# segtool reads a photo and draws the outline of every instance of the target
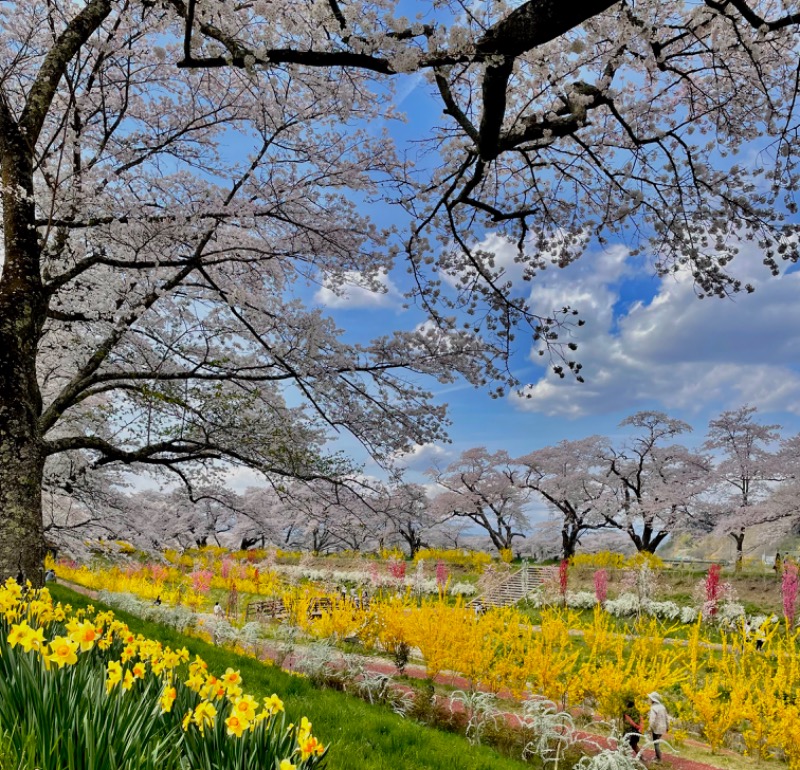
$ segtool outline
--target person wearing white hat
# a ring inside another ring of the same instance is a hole
[[[651,704],[648,719],[649,728],[652,735],[657,762],[662,759],[660,747],[660,740],[663,735],[669,731],[670,718],[666,709],[661,700],[661,696],[656,692],[651,692],[647,696]]]

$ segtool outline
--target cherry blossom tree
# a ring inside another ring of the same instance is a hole
[[[639,432],[618,447],[609,446],[607,458],[607,480],[614,494],[608,497],[604,517],[608,526],[625,532],[638,550],[653,553],[672,532],[688,524],[695,515],[702,514],[701,494],[708,488],[710,466],[707,458],[679,444],[666,444],[675,437],[692,430],[690,425],[660,412],[642,411],[620,422],[621,427],[631,426]]]
[[[185,549],[214,545],[219,546],[229,541],[237,516],[242,504],[240,497],[227,489],[216,487],[196,487],[191,497],[184,488],[178,487],[171,490],[141,490],[125,496],[118,515],[112,518],[107,515],[99,517],[92,527],[83,529],[83,538],[114,537],[128,541],[144,551],[158,552],[168,548]]]
[[[447,252],[436,261],[440,269],[460,277],[461,293],[452,301],[498,310],[484,323],[504,336],[516,322],[527,321],[547,338],[556,319],[538,314],[520,298],[509,300],[504,266],[473,246],[476,226],[502,232],[518,242],[529,279],[550,261],[564,265],[582,252],[580,233],[623,233],[637,246],[649,240],[654,245],[659,272],[690,269],[701,294],[725,294],[745,288],[728,270],[740,237],[757,239],[764,247],[766,264],[775,271],[780,258],[797,259],[796,226],[785,214],[795,211],[796,161],[796,31],[800,18],[792,6],[759,0],[654,1],[631,3],[597,0],[566,4],[543,0],[484,4],[478,10],[460,0],[417,4],[415,21],[399,17],[393,0],[365,4],[337,0],[315,3],[312,9],[289,3],[258,3],[235,8],[221,1],[169,0],[186,24],[181,68],[237,68],[276,75],[289,67],[369,73],[378,78],[423,72],[446,117],[430,139],[445,160],[416,197],[403,199],[416,220],[406,246],[423,295],[432,306],[447,302],[447,297],[427,290],[428,238],[439,238]],[[731,160],[757,138],[766,135],[768,149],[757,164]]]
[[[390,485],[384,494],[376,500],[377,513],[386,520],[389,539],[393,542],[400,542],[407,549],[409,558],[413,559],[418,550],[428,545],[427,538],[440,521],[433,511],[425,489],[422,485],[399,481]]]
[[[23,572],[40,581],[44,541],[41,492],[47,464],[67,453],[93,471],[115,464],[170,472],[190,487],[230,461],[282,477],[333,477],[345,469],[323,449],[330,431],[350,431],[377,457],[443,436],[443,414],[401,369],[447,378],[459,371],[475,383],[518,386],[507,365],[518,330],[546,342],[559,373],[581,371],[570,342],[555,339],[573,308],[536,308],[508,279],[507,267],[474,244],[489,229],[517,243],[524,278],[577,258],[589,242],[622,233],[634,249],[651,249],[657,271],[690,270],[700,293],[724,295],[744,288],[730,268],[740,238],[758,239],[769,269],[797,256],[794,190],[797,186],[796,71],[798,13],[763,0],[674,0],[490,3],[477,10],[457,0],[419,5],[419,18],[407,23],[393,1],[229,4],[218,0],[21,2],[0,4],[0,150],[4,242],[0,310],[0,574]],[[377,291],[401,251],[413,282],[408,297],[426,312],[428,324],[360,346],[345,343],[332,321],[305,304],[301,284],[314,281],[339,290],[353,273]],[[435,159],[414,170],[369,123],[394,116],[387,81],[420,72],[443,108],[441,124],[420,131]],[[412,222],[402,239],[380,232],[358,210],[357,201],[390,197]],[[756,148],[754,164],[734,158]]]
[[[218,481],[223,461],[254,468],[271,477],[335,478],[350,466],[323,448],[333,433],[348,430],[378,459],[444,435],[443,411],[408,374],[409,370],[450,380],[458,370],[476,383],[481,376],[472,364],[485,348],[467,331],[446,335],[424,326],[357,345],[345,343],[332,321],[302,299],[305,282],[323,283],[336,292],[354,270],[376,292],[393,256],[383,233],[358,212],[352,197],[380,195],[377,179],[390,176],[397,163],[390,144],[362,126],[372,115],[392,113],[384,98],[367,96],[360,75],[339,78],[320,70],[286,71],[257,87],[248,73],[230,69],[178,71],[172,66],[181,25],[173,12],[150,4],[93,0],[80,5],[28,1],[0,6],[0,141],[4,243],[0,303],[0,575],[23,573],[40,581],[44,542],[42,481],[60,469],[78,468],[84,478],[116,465],[170,474],[191,489]],[[59,488],[76,487],[67,477]]]
[[[306,522],[300,507],[292,504],[295,489],[291,483],[284,483],[278,488],[272,486],[247,488],[238,498],[233,526],[230,531],[228,541],[231,547],[245,550],[252,547],[265,548],[270,545],[285,549],[291,549],[303,546]],[[301,494],[302,490],[297,490],[297,494]]]
[[[302,482],[293,482],[287,485],[288,494],[283,494],[284,501],[297,525],[293,541],[296,546],[315,552],[330,552],[342,550],[362,551],[376,549],[387,534],[387,521],[382,512],[385,501],[385,493],[383,487],[372,479],[353,476],[334,483],[327,480],[316,480],[310,483]]]
[[[713,469],[714,499],[713,507],[718,519],[717,529],[731,536],[736,546],[736,570],[741,569],[744,555],[744,541],[747,528],[761,521],[785,517],[786,513],[778,503],[783,497],[772,498],[776,483],[783,476],[778,454],[781,425],[759,423],[754,418],[757,408],[745,405],[735,410],[726,411],[710,422],[705,448],[717,454],[717,461]]]
[[[769,497],[765,505],[766,509],[759,516],[761,524],[768,523],[774,531],[776,538],[800,532],[800,433],[790,437],[782,439],[777,454],[777,470],[781,477],[781,481],[771,489]]]
[[[467,450],[444,470],[432,469],[429,474],[443,491],[433,498],[431,506],[436,516],[467,519],[487,533],[493,546],[498,550],[512,549],[515,538],[525,538],[528,525],[524,508],[530,492],[518,483],[519,469],[505,451],[489,453],[484,447]]]
[[[608,440],[598,435],[576,441],[563,441],[554,446],[537,450],[517,459],[517,463],[524,469],[519,482],[539,494],[545,501],[550,511],[561,520],[562,557],[567,560],[574,554],[581,537],[587,531],[598,530],[608,526],[604,513],[609,493],[607,475]]]

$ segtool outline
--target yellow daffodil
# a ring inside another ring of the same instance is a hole
[[[182,721],[182,730],[186,731],[193,718],[193,712],[190,708],[185,715]]]
[[[298,730],[298,742],[303,740],[310,735],[312,727],[312,723],[306,718],[308,717],[303,716]]]
[[[122,686],[123,690],[126,691],[130,690],[135,680],[134,676],[130,670],[126,670],[123,677]]]
[[[257,704],[251,695],[246,695],[239,698],[234,702],[233,711],[236,715],[248,722],[255,720]]]
[[[292,763],[289,759],[284,759],[280,761],[279,770],[296,770],[296,765]]]
[[[307,735],[303,740],[298,742],[301,758],[305,760],[313,755],[320,755],[325,751],[322,745],[313,735]]]
[[[195,674],[191,674],[184,684],[190,689],[196,692],[199,692],[203,686],[204,682],[204,679],[201,674],[197,673]]]
[[[110,661],[107,666],[106,690],[108,694],[122,679],[122,665],[117,661]]]
[[[206,724],[213,725],[217,712],[215,707],[208,701],[201,701],[194,710],[193,720],[202,733]]]
[[[241,685],[242,679],[240,675],[239,671],[235,671],[230,667],[226,669],[226,670],[223,676],[222,675],[222,680],[227,687],[232,686],[236,686]]]
[[[235,686],[231,686],[225,687],[223,684],[223,688],[229,700],[234,701],[242,696],[242,691],[241,687]]]
[[[20,623],[12,626],[8,634],[7,639],[9,646],[13,648],[23,643],[33,631],[25,620]]]
[[[176,688],[173,686],[166,686],[160,700],[160,702],[162,713],[166,713],[170,712],[177,696]]]
[[[231,714],[225,721],[227,729],[227,735],[232,736],[241,737],[243,732],[248,728],[248,722],[242,719],[235,714]]]
[[[50,642],[49,647],[50,653],[46,659],[57,664],[60,668],[66,665],[74,665],[77,661],[77,651],[78,645],[67,637],[56,637]]]
[[[136,650],[132,644],[128,644],[124,649],[121,654],[120,658],[123,663],[127,662],[136,656]]]
[[[273,715],[284,710],[284,705],[281,699],[274,693],[268,698],[264,698],[264,709],[271,715]]]
[[[44,631],[42,628],[33,629],[26,637],[20,641],[20,644],[26,652],[30,651],[32,649],[38,651],[43,650],[45,646]]]
[[[73,628],[69,635],[70,639],[80,646],[81,651],[86,651],[90,650],[101,636],[101,632],[96,629],[93,623],[88,621],[77,625]]]

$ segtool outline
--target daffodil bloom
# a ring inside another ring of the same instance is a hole
[[[9,577],[5,583],[5,588],[15,601],[19,601],[22,595],[22,589],[13,578]]]
[[[213,692],[214,694],[218,685],[224,689],[224,686],[216,676],[212,675],[208,675],[203,686],[199,692],[201,698],[208,698]]]
[[[209,690],[208,695],[209,698],[221,699],[225,697],[227,693],[225,686],[219,681],[213,688]]]
[[[87,621],[74,627],[69,635],[70,639],[80,645],[80,649],[85,652],[92,648],[101,635],[92,623]]]
[[[304,740],[309,736],[311,732],[312,724],[307,718],[308,717],[303,716],[298,730],[298,742],[302,742]]]
[[[319,755],[323,753],[324,749],[321,743],[312,735],[309,735],[302,740],[298,742],[301,758],[304,760],[315,754]]]
[[[28,609],[28,613],[31,618],[39,618],[43,615],[49,612],[49,605],[41,599],[37,599],[30,602]]]
[[[292,763],[289,759],[284,759],[280,761],[279,770],[296,770],[296,765]]]
[[[234,702],[233,709],[234,713],[248,722],[255,720],[257,703],[250,694],[243,697],[239,698]]]
[[[41,627],[36,629],[32,629],[25,639],[20,640],[20,644],[26,652],[32,650],[41,651],[45,646],[44,631]]]
[[[193,719],[202,733],[205,724],[213,725],[217,712],[215,707],[208,701],[202,701],[195,709]]]
[[[137,662],[132,668],[132,672],[134,677],[138,679],[143,679],[146,673],[147,669],[146,664],[141,662]]]
[[[60,668],[66,665],[74,665],[77,661],[77,651],[78,645],[67,637],[56,637],[50,642],[49,647],[50,653],[46,659],[57,664]]]
[[[184,683],[188,688],[198,693],[203,686],[204,680],[201,674],[197,673],[191,675]]]
[[[126,663],[136,655],[136,651],[134,647],[130,644],[126,646],[121,654],[120,658],[123,663]]]
[[[173,686],[166,686],[160,700],[160,702],[162,713],[166,713],[170,712],[177,696],[176,688]]]
[[[182,730],[186,731],[193,718],[193,712],[190,708],[185,715],[182,721]]]
[[[135,678],[130,670],[126,670],[124,676],[122,683],[122,687],[124,691],[130,690],[133,685]]]
[[[26,640],[33,630],[28,625],[27,621],[22,621],[21,623],[12,625],[7,637],[8,644],[13,648],[19,644],[22,645],[24,640]]]
[[[223,684],[224,694],[232,701],[234,701],[242,696],[242,691],[241,687],[235,686],[230,686],[226,687]]]
[[[122,665],[117,661],[109,661],[107,668],[106,690],[108,694],[122,679]]]
[[[242,681],[239,671],[234,671],[231,667],[227,668],[225,673],[222,677],[222,681],[224,682],[226,686],[233,686],[240,685]]]
[[[264,698],[264,708],[268,711],[270,715],[273,715],[284,710],[284,705],[281,699],[274,693],[268,698]]]
[[[248,722],[242,719],[235,714],[231,714],[225,721],[227,729],[227,733],[229,736],[233,735],[237,737],[241,737],[243,732],[248,728]]]

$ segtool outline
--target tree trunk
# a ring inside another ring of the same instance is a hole
[[[743,568],[743,543],[745,535],[745,529],[743,528],[738,532],[729,533],[736,544],[735,567],[735,572],[741,572]]]
[[[570,527],[564,527],[561,532],[562,538],[562,545],[563,559],[568,560],[573,556],[574,556],[577,544],[578,533]]]
[[[33,177],[30,153],[17,127],[6,125],[2,145],[3,218],[5,255],[0,280],[0,578],[23,576],[37,586],[43,584],[43,564],[46,548],[43,525],[41,493],[46,448],[39,427],[42,405],[36,370],[37,349],[43,326],[47,304],[39,270],[39,248],[34,222]]]

